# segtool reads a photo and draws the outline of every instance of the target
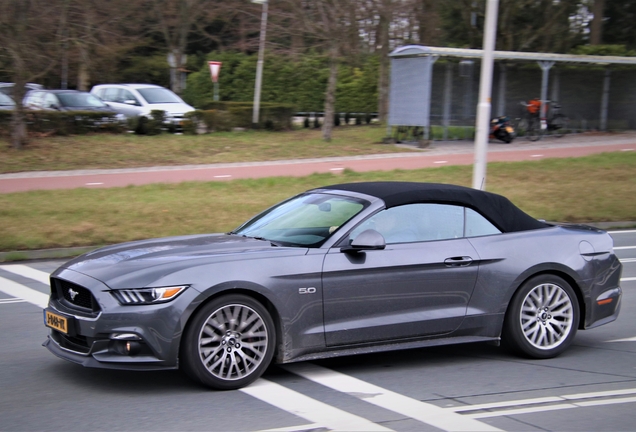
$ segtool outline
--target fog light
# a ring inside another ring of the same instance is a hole
[[[132,341],[127,341],[125,344],[125,350],[128,355],[132,356],[137,354],[141,351],[141,347],[140,343]]]

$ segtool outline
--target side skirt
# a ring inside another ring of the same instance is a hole
[[[374,344],[373,346],[365,346],[365,345],[328,350],[316,353],[302,354],[296,357],[282,360],[277,358],[277,363],[291,363],[301,361],[324,359],[336,357],[364,354],[383,352],[401,350],[436,346],[480,342],[494,342],[498,343],[500,337],[468,336],[456,336],[452,337],[424,340],[412,341],[408,341],[397,343]]]

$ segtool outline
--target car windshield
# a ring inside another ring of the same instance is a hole
[[[176,103],[183,103],[183,101],[175,94],[171,91],[167,89],[163,88],[142,88],[137,90],[149,104]]]
[[[61,104],[65,107],[105,107],[106,105],[100,100],[94,96],[88,93],[59,93],[55,95],[57,96]]]
[[[8,96],[3,93],[0,93],[0,106],[15,106],[15,102]]]
[[[321,193],[310,193],[300,195],[277,205],[258,215],[231,233],[270,241],[274,243],[289,246],[318,247],[344,224],[368,205],[367,201],[355,198]]]

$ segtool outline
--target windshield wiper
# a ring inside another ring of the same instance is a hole
[[[282,244],[268,239],[260,236],[251,236],[243,234],[240,234],[241,236],[245,238],[249,238],[261,241],[266,241],[270,242],[271,245],[276,247],[280,247],[283,245]],[[237,233],[233,233],[231,234],[235,234]]]

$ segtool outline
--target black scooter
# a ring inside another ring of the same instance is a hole
[[[506,143],[511,143],[516,135],[514,129],[509,120],[508,116],[501,116],[491,120],[490,134],[490,138],[497,139]]]

